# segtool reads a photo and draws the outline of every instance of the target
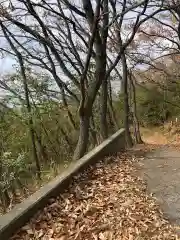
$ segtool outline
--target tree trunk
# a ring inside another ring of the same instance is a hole
[[[107,138],[108,137],[108,133],[107,114],[107,106],[108,86],[108,80],[106,77],[106,71],[107,57],[106,48],[108,33],[108,27],[107,27],[109,23],[109,15],[108,0],[104,0],[102,3],[102,10],[103,20],[101,32],[102,45],[101,52],[101,56],[102,57],[98,58],[100,69],[100,77],[102,77],[102,84],[100,102],[101,102],[100,117],[100,128],[101,136],[103,140]]]
[[[135,84],[132,78],[131,73],[130,74],[130,78],[129,76],[131,87],[132,85],[132,109],[133,115],[134,129],[135,141],[137,144],[141,144],[143,143],[140,132],[140,127],[137,115],[137,111],[136,96],[136,91]]]
[[[92,113],[90,124],[90,130],[92,141],[92,145],[95,146],[98,144],[97,135],[96,128],[94,120],[94,117]]]
[[[63,135],[66,142],[70,151],[72,151],[72,147],[73,143],[72,145],[71,141],[65,131],[62,127],[59,127],[62,135]]]
[[[133,142],[131,136],[129,122],[129,110],[128,93],[128,79],[126,57],[124,52],[123,52],[121,57],[123,70],[123,74],[122,78],[123,84],[124,103],[124,125],[125,131],[126,143],[128,147],[132,147],[133,146]]]
[[[111,113],[109,108],[109,106],[107,110],[108,124],[108,130],[111,135],[114,131],[115,127],[114,121],[113,121]]]
[[[70,110],[69,109],[67,101],[65,95],[64,89],[62,86],[61,91],[61,93],[63,104],[67,111],[68,117],[71,124],[74,129],[77,129],[76,124],[76,123]]]
[[[113,107],[112,101],[110,97],[108,97],[108,102],[109,112],[110,112],[113,123],[117,131],[119,129],[119,125],[116,115],[115,111]]]
[[[26,103],[27,110],[28,116],[28,122],[30,135],[32,143],[32,145],[33,159],[35,160],[37,171],[37,175],[40,180],[41,176],[41,168],[37,152],[35,136],[34,126],[32,117],[31,104],[29,98],[29,91],[27,83],[26,74],[25,76],[25,71],[22,59],[19,60],[21,68],[21,72],[23,79],[24,88]]]
[[[38,135],[36,131],[35,132],[36,137],[37,141],[37,142],[39,146],[40,153],[43,160],[47,163],[48,161],[48,155],[46,150],[46,146],[43,145],[42,141],[41,136]]]
[[[80,122],[79,137],[77,145],[74,153],[73,160],[77,160],[81,158],[85,153],[87,151],[89,136],[89,130],[90,120],[90,116],[88,115],[80,115]]]
[[[6,213],[6,211],[9,206],[11,202],[11,198],[10,197],[7,189],[5,189],[5,190],[1,192],[1,200],[3,208],[4,213]]]
[[[108,132],[107,115],[107,97],[108,93],[107,88],[107,81],[105,78],[102,83],[101,93],[100,100],[100,131],[102,140],[106,139],[108,136]]]
[[[34,159],[36,164],[37,174],[38,178],[41,179],[41,169],[39,160],[37,152],[36,144],[35,140],[35,136],[34,132],[33,123],[31,119],[29,121],[29,126],[30,130],[29,128],[32,143],[33,159]]]

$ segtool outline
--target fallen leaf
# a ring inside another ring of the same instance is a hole
[[[34,239],[45,240],[135,240],[145,239],[150,240],[174,240],[178,239],[175,227],[170,225],[168,221],[165,220],[162,212],[156,203],[156,199],[147,192],[146,184],[140,177],[135,175],[138,165],[139,159],[132,153],[126,152],[116,157],[109,157],[104,165],[105,158],[97,164],[88,168],[87,170],[76,176],[66,192],[55,198],[49,200],[49,204],[42,210],[38,211],[36,215],[23,227],[13,236],[12,240],[30,240]],[[143,151],[148,151],[147,145]]]

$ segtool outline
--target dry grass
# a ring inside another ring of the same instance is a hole
[[[48,167],[46,171],[42,171],[41,174],[41,180],[40,180],[37,178],[33,178],[26,182],[21,189],[16,189],[16,193],[13,193],[13,196],[10,192],[9,195],[11,199],[9,206],[3,206],[3,205],[0,200],[0,216],[5,214],[13,209],[16,204],[20,203],[31,195],[38,190],[47,183],[53,179],[58,175],[60,174],[69,166],[70,162],[71,161],[61,164],[56,164],[56,165],[49,168]]]
[[[15,235],[12,239],[17,240],[39,239],[44,240],[124,240],[160,239],[164,240],[179,239],[175,234],[175,229],[164,219],[162,214],[154,199],[146,193],[146,184],[135,174],[136,171],[135,162],[139,160],[132,154],[125,153],[116,158],[108,158],[98,163],[94,167],[90,167],[87,171],[74,178],[73,183],[66,192],[55,199],[49,199],[49,205],[42,210],[38,212],[35,217]]]
[[[166,145],[166,147],[180,149],[180,124],[179,122],[175,123],[169,122],[167,123],[166,123],[161,127],[145,128],[141,128],[142,138],[145,143],[151,145],[159,146]]]
[[[143,141],[147,143],[147,144],[162,145],[168,144],[170,140],[169,139],[167,135],[168,134],[163,133],[163,131],[159,128],[155,128],[147,129],[143,128],[141,129],[142,137]]]

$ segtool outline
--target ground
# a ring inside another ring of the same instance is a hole
[[[139,171],[142,175],[143,179],[145,179],[147,183],[149,191],[156,197],[166,217],[175,223],[180,224],[180,151],[175,148],[167,146],[162,146],[147,154],[146,158],[142,158],[139,162],[139,167],[140,165]]]
[[[39,211],[34,218],[14,235],[12,239],[17,240],[39,239],[44,240],[139,240],[160,239],[164,240],[179,239],[178,225],[180,225],[180,158],[179,145],[174,145],[172,141],[169,146],[167,138],[157,132],[154,133],[154,137],[147,132],[143,132],[143,139],[148,143],[145,145],[141,145],[120,154],[116,157],[109,157],[101,160],[95,165],[73,179],[73,182],[66,193],[60,195],[55,199],[50,199],[49,204],[44,209]]]

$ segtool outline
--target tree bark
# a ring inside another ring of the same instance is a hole
[[[133,146],[133,142],[131,136],[129,122],[129,110],[128,93],[128,75],[126,59],[125,53],[123,52],[121,57],[122,63],[123,72],[122,79],[123,86],[124,102],[124,125],[125,131],[126,143],[128,147],[132,147]]]
[[[90,120],[90,130],[92,141],[92,145],[95,146],[98,144],[97,135],[95,123],[93,113]]]
[[[72,151],[72,145],[71,141],[63,128],[60,126],[59,128],[60,130],[62,135],[63,135],[66,142],[70,151]]]
[[[106,139],[108,136],[108,132],[107,115],[107,99],[108,93],[107,89],[108,91],[107,84],[107,79],[104,78],[103,82],[102,83],[101,93],[100,98],[100,132],[102,140]],[[104,72],[105,74],[105,71]]]
[[[120,126],[119,125],[116,115],[116,113],[113,107],[112,99],[109,97],[108,98],[108,102],[109,112],[110,112],[113,123],[116,129],[117,130],[118,130]]]
[[[43,145],[42,140],[40,135],[38,135],[38,134],[35,130],[36,139],[39,146],[40,154],[45,163],[48,163],[48,156],[47,152],[46,147],[47,146]]]
[[[103,6],[102,12],[103,18],[103,24],[101,32],[102,46],[103,51],[101,52],[102,56],[101,60],[100,58],[97,60],[101,61],[98,63],[101,64],[101,69],[102,73],[101,75],[102,79],[102,83],[100,99],[101,104],[100,113],[100,129],[102,140],[106,139],[108,137],[108,133],[107,114],[107,105],[108,87],[108,80],[106,77],[106,69],[107,57],[106,48],[108,33],[108,29],[109,17],[108,0],[104,0],[102,4]]]
[[[137,111],[136,96],[136,89],[135,84],[132,77],[131,72],[129,75],[130,83],[132,87],[132,108],[133,116],[134,128],[135,142],[138,144],[142,144],[143,142],[142,138],[141,137],[140,131],[140,127],[137,115]]]
[[[90,120],[90,116],[86,115],[80,115],[80,122],[79,137],[77,145],[74,153],[73,160],[77,160],[82,157],[87,150],[89,137],[89,130]]]
[[[29,98],[29,91],[28,87],[27,80],[24,67],[23,62],[21,55],[19,55],[18,58],[19,58],[19,62],[21,70],[21,74],[22,74],[24,88],[26,103],[27,110],[28,116],[29,127],[30,135],[32,143],[33,158],[34,158],[36,165],[37,171],[37,175],[40,180],[41,176],[41,168],[37,152],[35,136],[34,126],[32,116],[31,104]]]

